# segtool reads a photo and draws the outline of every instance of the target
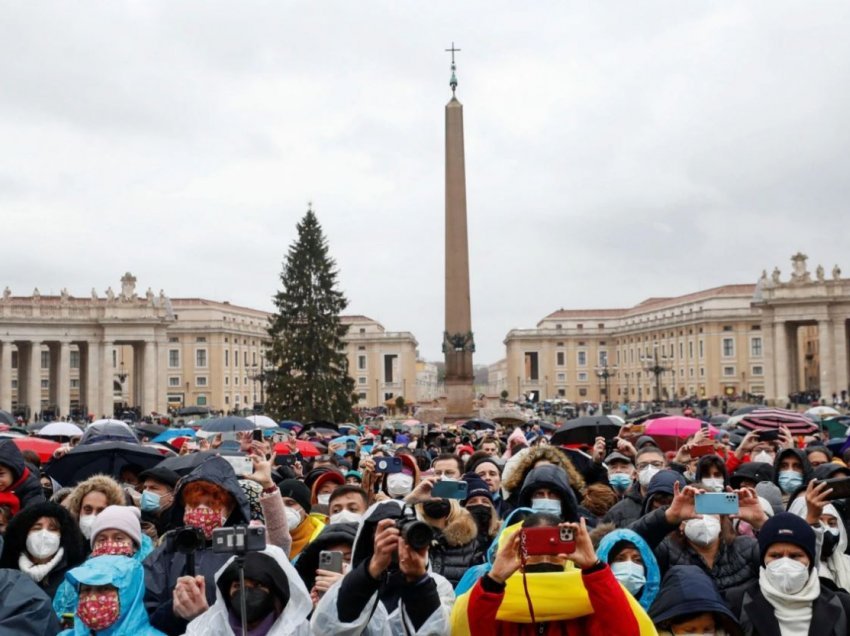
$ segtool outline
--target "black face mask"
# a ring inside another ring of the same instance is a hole
[[[250,624],[258,622],[266,617],[273,609],[273,599],[271,594],[257,587],[244,589],[246,617],[246,621]],[[241,591],[237,590],[237,592],[231,596],[231,605],[234,615],[241,620],[241,610],[240,597]]]
[[[442,519],[447,517],[451,511],[451,505],[449,501],[445,499],[438,499],[434,500],[428,501],[423,504],[423,512],[429,517],[433,519]]]
[[[491,507],[485,504],[479,504],[477,505],[467,506],[467,510],[471,515],[475,521],[480,535],[488,535],[491,521],[492,510]]]
[[[823,540],[821,558],[825,560],[831,556],[837,545],[839,540],[839,536],[834,536],[830,531],[825,531],[823,534]]]
[[[529,564],[524,567],[526,573],[535,573],[558,572],[564,572],[564,566],[553,563],[543,562],[541,563]]]

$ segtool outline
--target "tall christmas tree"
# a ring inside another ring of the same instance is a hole
[[[320,420],[335,422],[350,420],[352,413],[352,396],[355,381],[348,376],[348,362],[342,338],[348,329],[340,322],[340,314],[348,304],[342,292],[336,289],[337,273],[333,259],[329,258],[327,243],[316,215],[309,209],[297,226],[298,238],[290,247],[285,259],[281,276],[282,288],[273,299],[278,310],[270,319],[269,333],[273,341],[267,356],[272,368],[268,373],[267,410],[278,417],[306,422]]]

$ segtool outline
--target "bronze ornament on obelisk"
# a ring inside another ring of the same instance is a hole
[[[453,96],[445,108],[445,328],[443,338],[443,350],[445,357],[446,420],[473,417],[474,381],[472,357],[475,347],[471,323],[471,315],[465,174],[463,120],[463,107],[455,95],[457,83],[454,55],[458,50],[452,42],[452,59],[450,84]]]

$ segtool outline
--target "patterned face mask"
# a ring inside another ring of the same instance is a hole
[[[93,631],[99,631],[108,628],[118,620],[120,613],[120,609],[117,592],[92,591],[81,594],[78,602],[77,613],[83,623]]]
[[[203,530],[206,539],[211,539],[213,530],[222,526],[223,524],[222,514],[206,506],[184,511],[184,524]]]
[[[132,545],[125,542],[113,541],[105,541],[96,543],[96,544],[91,554],[92,557],[106,555],[126,556],[131,557],[135,553]]]

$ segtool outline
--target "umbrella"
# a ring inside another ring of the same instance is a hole
[[[198,466],[209,458],[218,455],[218,451],[212,450],[206,450],[169,458],[162,460],[159,466],[170,469],[177,473],[182,477],[188,474]]]
[[[327,421],[322,421],[320,420],[311,422],[304,426],[304,430],[321,430],[325,431],[330,430],[335,434],[339,433],[338,432],[338,426],[334,423]]]
[[[402,426],[415,426],[421,424],[420,420],[414,419],[409,419],[402,422]]]
[[[75,424],[68,422],[52,422],[42,428],[38,431],[38,435],[42,437],[74,437],[83,435],[83,431]]]
[[[105,474],[117,478],[125,467],[130,466],[140,467],[144,470],[154,467],[162,461],[162,455],[155,449],[145,447],[139,444],[120,441],[109,441],[85,445],[79,445],[60,458],[49,463],[45,469],[48,475],[64,486],[72,486],[95,474]]]
[[[540,428],[545,431],[555,431],[557,427],[553,423],[546,421],[541,421],[537,423]]]
[[[605,416],[585,416],[568,421],[555,431],[550,441],[554,445],[577,444],[584,444],[593,445],[597,436],[601,436],[607,439],[614,438],[618,433],[621,427]]]
[[[38,431],[46,426],[51,423],[43,420],[31,423],[26,426],[26,429],[31,432]]]
[[[620,426],[622,426],[625,424],[625,420],[621,417],[617,415],[613,414],[608,414],[607,417]]]
[[[800,413],[783,409],[769,408],[761,408],[750,412],[739,421],[738,425],[749,430],[758,430],[775,429],[781,426],[787,427],[792,435],[803,435],[815,433],[819,430],[819,426]]]
[[[833,417],[841,415],[839,411],[831,407],[822,405],[823,406],[819,406],[813,407],[804,412],[806,413],[804,414],[813,416],[819,419],[824,419],[828,417]]]
[[[750,413],[755,410],[763,408],[757,405],[749,405],[738,408],[731,415],[733,416],[745,415]]]
[[[159,424],[145,422],[141,422],[135,426],[136,432],[141,434],[150,436],[154,436],[158,435],[167,430],[167,427]]]
[[[709,420],[712,425],[721,426],[727,423],[730,419],[729,415],[720,414],[716,414],[711,416]]]
[[[177,410],[177,415],[182,417],[185,416],[200,415],[205,416],[210,414],[210,410],[208,407],[198,406],[187,406]]]
[[[306,440],[296,440],[296,451],[305,457],[314,457],[320,455],[321,453],[317,447],[312,443]],[[288,443],[280,442],[275,444],[274,449],[276,454],[283,455],[290,454],[291,451]]]
[[[58,443],[50,440],[29,437],[10,438],[20,451],[30,450],[36,452],[42,462],[46,462],[51,459],[55,450],[62,445]]]
[[[202,423],[202,429],[207,432],[212,432],[219,433],[254,430],[256,427],[254,423],[248,419],[236,416],[226,416],[224,417],[214,418],[206,420]]]
[[[265,415],[254,415],[246,417],[249,421],[253,422],[256,428],[266,429],[270,429],[277,428],[278,424],[271,418]]]
[[[284,420],[279,423],[279,427],[291,430],[296,429],[300,430],[304,428],[303,424],[299,422],[291,420]]]
[[[702,426],[704,422],[701,419],[682,416],[669,416],[650,420],[646,423],[645,434],[654,437],[672,437],[683,439],[697,432]],[[713,438],[719,430],[709,424],[709,430]]]
[[[4,410],[0,410],[0,423],[11,425],[14,425],[16,422],[15,417],[9,412]]]
[[[195,437],[196,433],[194,429],[188,428],[178,428],[176,429],[169,429],[161,433],[150,441],[154,443],[163,443],[178,437]]]
[[[105,419],[101,420],[96,420],[87,427],[80,441],[80,445],[84,445],[101,442],[110,441],[117,441],[138,444],[138,439],[132,429],[125,422],[111,419]]]
[[[843,437],[847,435],[848,427],[850,427],[850,416],[839,416],[826,419],[821,422],[821,426],[829,432],[830,438],[837,437]]]
[[[462,428],[474,430],[495,430],[496,426],[492,421],[486,419],[480,418],[473,418],[462,423]]]

